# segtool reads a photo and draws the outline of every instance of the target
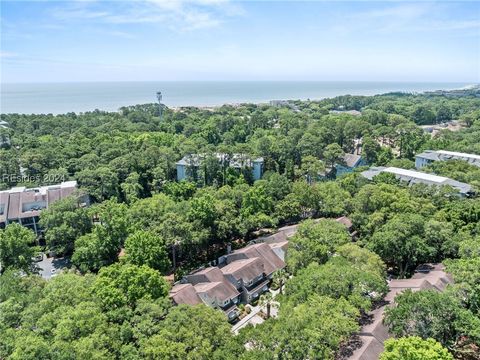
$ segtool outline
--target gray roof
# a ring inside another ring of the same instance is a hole
[[[371,180],[382,172],[394,174],[396,178],[411,185],[418,183],[423,183],[429,185],[443,186],[448,185],[456,189],[462,194],[472,193],[473,191],[472,187],[468,184],[444,177],[417,171],[404,169],[393,167],[371,167],[371,168],[361,173],[367,179]]]
[[[182,304],[194,305],[203,303],[195,290],[192,284],[177,284],[171,289],[169,295],[172,299],[177,305]]]
[[[234,287],[227,286],[224,282],[220,281],[221,282],[211,282],[201,283],[194,285],[195,291],[199,294],[205,293],[209,298],[214,299],[219,303],[235,298],[240,294]]]
[[[416,157],[427,159],[433,161],[461,160],[465,161],[472,165],[480,167],[480,155],[472,154],[457,152],[442,150],[434,151],[436,150],[427,150],[422,153],[416,155]]]
[[[344,161],[347,166],[351,168],[355,167],[361,159],[361,155],[353,154],[345,154],[343,158]]]
[[[259,243],[252,245],[248,246],[239,250],[234,251],[233,253],[226,256],[227,262],[229,264],[241,259],[249,259],[258,258],[261,260],[265,274],[269,275],[278,270],[283,269],[285,265],[284,261],[279,258],[268,244],[264,243]]]
[[[220,269],[225,275],[229,275],[233,276],[237,280],[242,280],[245,284],[253,280],[264,273],[263,261],[259,258],[250,258],[248,259],[237,260]]]

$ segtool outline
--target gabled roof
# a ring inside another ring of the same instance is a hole
[[[209,282],[207,283],[201,283],[194,285],[195,291],[199,294],[205,293],[208,297],[217,300],[221,302],[232,299],[238,296],[239,292],[235,288],[227,286],[224,282]]]
[[[15,187],[5,191],[0,192],[0,205],[4,205],[4,214],[0,216],[0,221],[4,221],[5,217],[8,220],[13,220],[21,218],[27,218],[39,215],[41,210],[44,208],[48,208],[49,205],[72,194],[77,188],[77,181],[67,181],[60,184],[44,186],[35,188]]]
[[[278,242],[268,243],[268,244],[272,250],[273,249],[280,248],[285,251],[287,250],[289,242],[288,241],[284,241],[282,242]]]
[[[363,345],[355,351],[350,358],[349,356],[349,360],[378,360],[381,353],[383,352],[384,348],[383,344],[374,337],[368,336],[360,336]]]
[[[192,274],[186,276],[186,280],[190,283],[194,285],[204,283],[211,283],[220,282],[224,284],[226,294],[231,294],[235,293],[238,295],[236,288],[226,279],[224,273],[217,267],[209,267],[204,269],[203,269]],[[235,297],[236,295],[231,296]]]
[[[195,290],[192,284],[179,284],[174,286],[171,290],[169,295],[172,299],[177,305],[182,304],[194,305],[203,303]]]
[[[231,275],[237,280],[243,280],[244,283],[247,283],[253,280],[257,277],[264,274],[264,270],[262,262],[260,258],[251,258],[249,259],[236,260],[222,268],[221,269],[222,273],[226,275]]]
[[[235,251],[231,254],[227,255],[227,263],[231,263],[237,260],[242,259],[247,259],[258,258],[261,260],[265,274],[269,275],[276,271],[285,267],[285,262],[276,255],[268,244],[264,243],[258,243]]]

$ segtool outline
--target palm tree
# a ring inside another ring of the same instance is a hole
[[[284,269],[279,269],[281,270],[276,271],[273,276],[273,281],[277,284],[279,285],[279,293],[282,294],[283,292],[283,286],[288,278],[288,274],[287,273]]]
[[[266,306],[267,312],[266,316],[268,320],[268,318],[270,318],[271,303],[273,300],[272,292],[268,291],[267,292],[262,295],[261,294],[259,301],[261,307]]]

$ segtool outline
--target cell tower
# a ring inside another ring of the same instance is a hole
[[[159,90],[156,94],[157,95],[157,99],[159,104],[159,115],[161,121],[162,118],[163,108],[163,104],[161,103],[162,99],[162,94]]]

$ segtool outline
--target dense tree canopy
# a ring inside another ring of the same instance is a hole
[[[443,348],[441,344],[432,339],[423,340],[422,338],[413,336],[409,337],[396,339],[389,339],[384,342],[385,350],[381,355],[380,360],[422,360],[426,359],[433,360],[453,360],[453,356],[449,353],[447,349]]]
[[[426,149],[441,149],[480,154],[480,99],[470,96],[454,98],[432,95],[390,94],[374,96],[344,96],[318,101],[295,101],[290,108],[248,104],[207,109],[192,108],[166,109],[161,122],[156,104],[126,107],[117,112],[88,112],[83,114],[43,115],[2,114],[0,118],[9,124],[8,132],[2,131],[0,139],[9,138],[0,150],[0,189],[48,184],[51,179],[77,180],[81,190],[89,194],[93,205],[87,209],[79,207],[74,197],[57,202],[41,213],[40,224],[44,231],[45,249],[72,258],[73,269],[46,281],[34,275],[35,236],[17,223],[0,230],[0,260],[2,267],[0,294],[0,359],[272,359],[334,359],[352,334],[358,330],[360,315],[377,304],[387,290],[386,276],[408,277],[420,263],[445,261],[456,282],[443,293],[429,291],[399,295],[398,306],[389,310],[385,321],[395,335],[405,337],[388,343],[382,359],[421,358],[435,352],[439,359],[451,359],[449,354],[471,360],[479,353],[480,303],[479,256],[480,198],[461,199],[452,189],[421,184],[409,186],[390,176],[380,176],[369,182],[356,171],[335,180],[328,170],[343,162],[343,155],[360,151],[369,165],[414,168],[414,154]],[[275,275],[275,282],[286,287],[274,301],[280,312],[256,327],[247,327],[235,338],[222,312],[203,305],[173,307],[167,296],[169,286],[163,277],[173,269],[176,278],[225,254],[227,243],[238,249],[258,235],[280,226],[303,222],[290,240],[286,271]],[[460,160],[429,164],[424,170],[478,186],[478,168]],[[229,157],[238,152],[250,159],[264,157],[263,179],[253,182],[251,168],[234,169],[216,161],[218,151]],[[204,160],[199,168],[187,170],[188,181],[176,182],[176,161],[192,154],[203,154]],[[432,124],[457,119],[463,127],[458,131],[443,130],[432,137],[416,125]],[[353,244],[345,226],[333,219],[346,215],[352,220],[357,242]],[[361,110],[361,116],[331,112],[331,110]]]

